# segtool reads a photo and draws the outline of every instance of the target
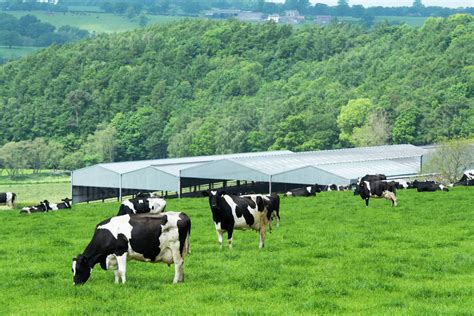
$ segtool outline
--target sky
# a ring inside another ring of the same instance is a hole
[[[413,0],[348,0],[349,5],[355,5],[360,4],[364,6],[364,7],[373,6],[396,7],[397,6],[410,6],[413,4]],[[438,6],[454,8],[461,7],[474,7],[474,0],[422,0],[422,3],[426,6]],[[310,0],[311,4],[318,3],[322,3],[333,6],[333,5],[337,5],[338,0]],[[273,0],[273,2],[284,2],[284,0]]]

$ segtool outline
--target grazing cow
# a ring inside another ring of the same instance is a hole
[[[417,189],[417,192],[433,192],[439,190],[446,191],[450,191],[447,187],[442,184],[437,183],[434,181],[420,181],[416,180],[413,182],[413,186]]]
[[[474,169],[472,170],[466,170],[461,178],[458,182],[454,183],[455,186],[473,186],[474,184]]]
[[[358,186],[360,196],[364,201],[365,199],[366,207],[368,207],[370,197],[377,198],[384,198],[391,201],[392,206],[397,206],[396,191],[395,183],[391,182],[381,181],[371,181],[373,182],[365,181],[361,181]]]
[[[66,199],[62,199],[63,202],[59,203],[49,203],[49,208],[54,211],[62,209],[70,209],[71,207],[70,201],[71,202],[73,201],[68,198],[64,198]]]
[[[43,212],[47,212],[50,210],[52,210],[48,201],[46,200],[35,206],[25,207],[19,212],[22,213],[26,213],[31,214],[29,213]]]
[[[292,197],[299,196],[304,196],[306,197],[311,196],[315,196],[316,194],[316,192],[321,192],[320,186],[316,184],[316,185],[309,186],[298,188],[292,189],[285,193],[284,196],[294,196]]]
[[[128,214],[151,213],[159,213],[163,212],[166,206],[166,202],[164,199],[156,197],[147,197],[143,198],[138,196],[137,198],[129,199],[122,202],[119,209],[117,216]]]
[[[175,275],[172,283],[184,282],[184,259],[189,249],[189,239],[191,227],[191,220],[186,214],[179,212],[168,212],[161,214],[129,214],[110,218],[97,225],[91,241],[82,253],[73,259],[72,266],[74,285],[84,284],[89,279],[93,267],[98,263],[105,270],[109,269],[114,270],[115,283],[119,283],[120,278],[124,284],[126,279],[126,261],[131,259],[149,262],[163,262],[168,264],[175,263]]]
[[[202,194],[209,197],[209,202],[220,246],[222,249],[223,239],[223,233],[227,231],[228,242],[229,248],[232,248],[232,238],[234,229],[238,229],[242,230],[249,229],[253,229],[260,232],[260,238],[259,249],[264,247],[266,225],[268,221],[268,211],[264,204],[264,199],[259,195],[255,195],[255,200],[239,196],[227,195],[224,190],[211,191],[203,191]]]
[[[264,205],[264,206],[267,210],[267,218],[270,232],[272,232],[272,223],[273,219],[276,219],[278,228],[280,225],[280,199],[278,194],[277,193],[273,193],[270,195],[260,195],[256,194],[248,195],[240,195],[243,197],[252,199],[254,203],[257,203],[257,196],[259,196],[263,199]]]
[[[5,204],[9,207],[13,209],[14,208],[16,208],[16,194],[12,192],[1,192],[0,195],[0,204]]]
[[[394,180],[394,181],[396,184],[396,188],[399,189],[407,189],[414,188],[413,183],[405,180]]]

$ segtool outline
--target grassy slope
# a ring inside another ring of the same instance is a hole
[[[77,205],[70,211],[22,216],[16,211],[0,212],[2,222],[9,224],[0,227],[0,293],[1,299],[0,314],[127,313],[178,313],[182,314],[301,313],[421,314],[458,313],[468,314],[474,310],[474,263],[473,188],[457,188],[447,192],[423,193],[399,191],[400,207],[390,208],[386,201],[376,200],[366,210],[361,199],[348,192],[326,192],[314,198],[282,198],[282,225],[268,236],[266,249],[257,250],[258,236],[255,232],[235,232],[233,251],[218,249],[217,240],[206,199],[169,200],[168,210],[184,210],[192,218],[191,255],[186,259],[185,284],[171,285],[174,269],[163,264],[155,265],[129,261],[126,285],[113,285],[113,274],[96,268],[86,286],[72,287],[71,258],[82,251],[90,240],[95,224],[116,212],[117,203]]]
[[[129,20],[126,16],[122,16],[106,13],[85,13],[81,14],[75,13],[51,13],[40,11],[34,11],[30,12],[26,11],[9,11],[6,13],[16,16],[17,18],[28,14],[34,15],[43,22],[50,23],[58,28],[61,26],[68,25],[77,27],[91,32],[102,33],[111,33],[127,31],[139,28],[138,20],[133,22]],[[165,23],[183,19],[183,17],[173,16],[164,16],[146,15],[150,19],[148,24]]]

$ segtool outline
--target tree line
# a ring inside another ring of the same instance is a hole
[[[334,23],[326,27],[313,26],[295,27],[271,23],[253,24],[230,21],[191,20],[149,27],[131,32],[109,35],[103,34],[91,39],[68,45],[51,47],[0,67],[0,144],[43,138],[60,143],[64,149],[63,168],[71,169],[104,161],[115,161],[285,149],[300,151],[399,143],[428,144],[459,137],[468,138],[474,135],[474,18],[470,15],[455,15],[448,18],[429,18],[421,28],[380,24],[370,29],[358,25]]]
[[[32,15],[26,15],[19,18],[9,14],[4,13],[0,13],[0,45],[11,47],[14,46],[24,46],[45,47],[54,44],[62,44],[68,42],[76,41],[85,38],[89,36],[88,31],[79,29],[79,28],[66,25],[58,28],[48,23],[42,22],[36,17]]]

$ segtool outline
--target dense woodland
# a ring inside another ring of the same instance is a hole
[[[48,23],[42,22],[36,17],[32,15],[27,15],[17,18],[12,15],[0,12],[0,45],[12,47],[13,46],[28,46],[45,47],[54,44],[61,44],[67,42],[76,41],[88,37],[89,35],[88,31],[69,26],[63,26],[57,29],[55,26]]]
[[[51,47],[0,67],[0,145],[13,141],[32,140],[41,137],[57,149],[59,143],[65,149],[61,167],[71,168],[103,161],[140,159],[176,156],[285,149],[297,151],[396,143],[427,144],[454,137],[472,137],[474,133],[474,18],[470,15],[455,15],[448,18],[429,18],[422,28],[381,24],[369,29],[356,25],[334,23],[328,27],[308,26],[298,28],[270,23],[249,24],[232,21],[221,22],[197,20],[154,26],[131,32],[100,36],[77,43]]]

